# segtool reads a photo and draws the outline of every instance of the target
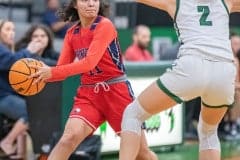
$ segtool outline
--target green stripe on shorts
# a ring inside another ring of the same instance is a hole
[[[183,101],[177,96],[167,89],[162,83],[160,79],[159,79],[156,81],[160,89],[170,97],[176,102],[178,103],[182,103]]]
[[[202,102],[203,105],[209,108],[221,108],[226,107],[230,108],[234,105],[233,104],[229,105],[225,104],[226,105],[215,106],[207,105],[206,103]]]

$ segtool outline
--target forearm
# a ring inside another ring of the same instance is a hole
[[[77,75],[88,72],[95,68],[95,67],[97,64],[96,60],[95,62],[93,56],[91,61],[88,57],[88,59],[76,62],[65,65],[58,66],[54,67],[53,66],[51,70],[52,74],[52,77],[49,79],[47,80],[50,82],[57,81],[61,81],[67,78],[68,77],[72,76]]]

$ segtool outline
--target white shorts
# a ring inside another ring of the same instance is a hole
[[[179,57],[173,64],[172,68],[167,70],[160,78],[157,82],[160,88],[177,102],[179,103],[182,101],[187,101],[200,96],[203,104],[209,107],[222,107],[232,105],[234,101],[234,85],[236,73],[236,67],[233,61],[227,60],[217,60],[216,58],[203,55],[196,51],[193,52],[197,54],[186,54]]]

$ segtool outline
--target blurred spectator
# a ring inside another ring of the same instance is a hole
[[[55,36],[59,38],[63,38],[64,37],[66,32],[68,28],[68,24],[67,23],[60,20],[56,14],[56,13],[60,6],[60,4],[59,0],[46,0],[46,3],[47,9],[44,14],[42,19],[43,23],[50,27],[52,31],[53,31]]]
[[[16,50],[19,50],[26,47],[31,41],[36,41],[42,44],[43,46],[43,48],[36,53],[40,56],[39,59],[40,60],[41,60],[46,64],[50,66],[55,66],[57,62],[59,55],[60,54],[56,52],[53,46],[53,36],[52,32],[47,26],[39,24],[36,24],[29,28],[29,29],[25,34],[25,36],[20,39],[16,44]]]
[[[151,33],[149,27],[148,27],[144,25],[139,25],[135,27],[133,33],[133,44],[127,48],[126,52],[125,53],[125,60],[130,61],[150,61],[154,60],[152,56],[148,50],[147,49],[149,45],[151,37]]]
[[[23,158],[24,154],[24,146],[18,145],[23,140],[28,127],[28,116],[26,108],[26,102],[24,98],[20,96],[15,92],[13,90],[9,84],[8,77],[9,70],[12,64],[16,61],[22,58],[31,57],[36,56],[32,53],[35,53],[42,49],[42,45],[37,42],[33,42],[29,43],[26,49],[23,49],[18,52],[14,53],[14,46],[15,26],[13,22],[7,21],[0,21],[0,114],[5,116],[12,120],[16,121],[12,129],[6,136],[1,139],[0,146],[1,150],[5,153],[7,158]],[[17,147],[18,148],[14,147],[15,142]]]

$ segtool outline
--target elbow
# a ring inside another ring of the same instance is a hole
[[[87,66],[88,66],[86,71],[89,71],[94,70],[97,65],[97,61],[93,60],[88,60],[87,62]]]
[[[89,69],[88,67],[89,71],[94,70],[97,65],[98,64],[92,63],[89,64]]]

